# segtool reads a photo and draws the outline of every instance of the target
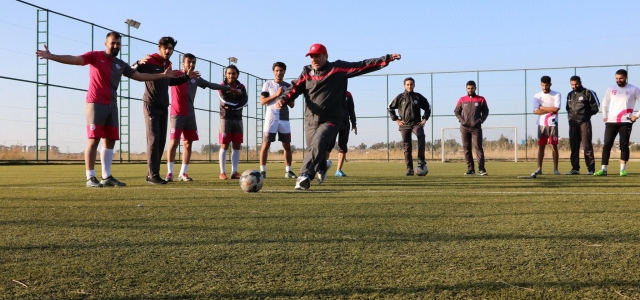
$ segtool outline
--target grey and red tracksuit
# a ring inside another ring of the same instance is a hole
[[[483,137],[482,134],[482,125],[489,115],[489,111],[487,103],[484,97],[477,95],[467,95],[459,99],[454,110],[455,115],[459,122],[465,158],[469,171],[475,170],[471,147],[473,143],[478,165],[480,171],[485,171],[485,162],[482,144]]]
[[[571,153],[570,158],[573,170],[580,171],[579,154],[580,144],[583,148],[585,161],[588,171],[595,171],[595,161],[592,142],[592,125],[590,120],[592,116],[598,113],[599,109],[599,101],[596,93],[585,88],[575,91],[569,92],[567,96],[566,109],[568,114],[569,124],[569,134]]]
[[[143,113],[145,118],[145,122],[147,138],[147,149],[148,177],[159,176],[161,160],[166,142],[169,112],[168,109],[170,103],[168,91],[169,86],[178,85],[184,83],[190,78],[184,74],[178,77],[169,79],[169,78],[145,82],[145,91],[143,97]],[[144,65],[136,62],[132,67],[141,73],[146,73],[153,74],[164,73],[165,69],[171,67],[171,62],[163,60],[158,53],[153,53]]]
[[[344,99],[347,88],[348,79],[384,68],[393,60],[391,54],[379,58],[369,59],[358,62],[348,62],[342,61],[326,62],[324,66],[316,70],[310,65],[305,66],[301,74],[277,101],[284,100],[285,104],[295,100],[299,95],[304,94],[306,107],[305,112],[305,132],[308,150],[301,168],[300,173],[313,178],[318,171],[326,172],[326,151],[330,140],[335,138],[340,129],[344,117],[345,103]]]
[[[413,170],[412,145],[411,134],[415,134],[418,140],[417,144],[418,148],[418,160],[425,163],[425,138],[424,127],[419,124],[422,120],[428,120],[431,113],[430,105],[426,97],[416,92],[409,92],[405,91],[397,96],[388,106],[388,113],[393,121],[402,120],[405,124],[398,127],[402,137],[404,152],[404,157],[407,170]],[[397,115],[395,111],[397,108],[399,115]],[[424,114],[421,114],[421,110],[424,110]]]

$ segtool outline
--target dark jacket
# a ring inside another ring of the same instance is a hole
[[[167,108],[170,104],[168,90],[169,86],[179,85],[186,82],[190,78],[185,74],[180,75],[182,76],[170,79],[161,79],[153,81],[145,81],[145,91],[142,100],[155,106],[163,108]],[[157,74],[165,72],[166,68],[171,67],[171,62],[169,61],[164,62],[161,56],[155,52],[145,64],[138,64],[138,61],[131,66],[141,73]]]
[[[599,100],[595,92],[585,88],[580,89],[582,90],[569,92],[567,96],[566,107],[568,113],[569,125],[578,125],[590,120],[591,117],[599,112]]]
[[[348,79],[357,76],[375,71],[386,67],[392,60],[391,55],[387,55],[379,58],[369,59],[358,62],[350,62],[340,61],[328,62],[321,68],[317,70],[313,69],[311,65],[305,66],[301,74],[284,93],[277,101],[284,100],[285,104],[295,100],[299,95],[304,94],[306,106],[305,115],[305,123],[313,127],[326,122],[332,122],[341,124],[344,117],[345,104],[344,100]]]
[[[409,92],[405,91],[397,96],[388,106],[388,111],[392,121],[401,120],[406,124],[400,128],[411,128],[423,120],[428,120],[431,113],[430,105],[427,99],[419,93],[415,92]],[[424,110],[424,114],[420,114],[420,109]],[[398,110],[399,116],[395,112],[396,108]]]
[[[243,92],[239,95],[235,95],[229,91],[219,90],[220,108],[220,119],[242,119],[242,109],[248,105],[248,97],[245,86],[238,81],[237,80],[233,83],[229,83],[228,84],[226,80],[219,85],[226,87],[237,89]]]
[[[478,95],[472,96],[467,95],[459,99],[454,110],[455,115],[461,125],[465,127],[481,127],[481,124],[485,122],[489,114],[489,111],[487,103],[484,97]]]

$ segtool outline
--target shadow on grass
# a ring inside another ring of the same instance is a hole
[[[580,289],[587,289],[591,288],[600,290],[602,297],[616,298],[620,296],[614,293],[614,289],[637,290],[637,282],[616,280],[605,280],[607,281],[571,282],[520,282],[508,283],[513,286],[498,282],[462,283],[452,285],[440,284],[427,284],[423,286],[395,287],[362,287],[329,289],[329,288],[306,291],[277,290],[273,291],[245,291],[210,293],[196,293],[176,295],[164,295],[150,296],[144,295],[101,298],[112,300],[155,299],[251,299],[278,298],[300,298],[307,297],[324,299],[329,298],[369,297],[382,298],[402,296],[413,298],[420,295],[430,294],[434,295],[445,292],[454,293],[449,297],[455,297],[456,293],[464,293],[468,298],[470,293],[480,297],[492,296],[487,294],[492,294],[501,298],[536,298],[540,297],[563,298],[563,294],[569,292],[580,294]],[[524,290],[517,287],[529,288],[533,290]],[[497,291],[505,294],[495,295]],[[560,292],[549,292],[556,289]]]

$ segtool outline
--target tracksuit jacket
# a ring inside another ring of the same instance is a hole
[[[489,114],[489,111],[487,103],[484,97],[477,95],[470,96],[468,95],[459,99],[454,110],[455,115],[461,125],[465,127],[480,127],[482,123],[486,120]]]
[[[237,80],[233,83],[229,83],[228,84],[226,80],[219,85],[223,86],[226,90],[219,90],[220,108],[220,119],[242,119],[242,109],[248,105],[248,96],[246,91],[246,87]],[[239,95],[234,95],[228,88],[234,88],[240,90],[242,93]]]
[[[299,95],[304,94],[306,106],[305,115],[305,120],[307,125],[314,126],[327,122],[331,122],[341,124],[344,117],[345,103],[344,99],[347,88],[347,79],[357,76],[379,70],[387,66],[392,60],[391,54],[379,58],[369,59],[358,62],[347,62],[339,60],[332,62],[326,62],[324,66],[317,70],[313,69],[311,65],[304,66],[300,76],[292,84],[278,100],[283,99],[285,104],[295,100]]]
[[[584,88],[582,90],[569,92],[567,96],[566,109],[568,113],[569,125],[578,125],[584,122],[589,121],[591,117],[599,112],[599,101],[596,93],[588,89]]]
[[[427,120],[429,119],[431,112],[430,105],[427,99],[419,93],[415,92],[409,92],[405,91],[397,96],[388,106],[388,111],[390,116],[393,121],[402,120],[405,125],[400,127],[400,129],[405,128],[410,128],[421,122],[422,119]],[[424,115],[420,114],[421,109],[424,110]],[[398,110],[399,116],[395,112],[396,108]]]
[[[168,90],[169,86],[179,85],[186,82],[189,78],[186,74],[182,74],[181,76],[169,79],[168,78],[151,81],[145,81],[145,91],[142,100],[154,106],[162,108],[167,108],[170,104]],[[162,73],[169,67],[171,67],[171,62],[169,61],[164,62],[161,56],[155,52],[145,64],[138,64],[138,62],[134,63],[132,67],[141,73],[157,74]]]

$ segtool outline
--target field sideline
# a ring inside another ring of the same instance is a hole
[[[275,299],[284,298],[395,299],[450,298],[479,299],[640,299],[640,200],[640,165],[631,161],[627,178],[616,176],[617,162],[611,164],[612,175],[600,179],[592,176],[544,175],[530,181],[515,178],[533,172],[536,163],[487,162],[488,177],[465,177],[466,164],[430,162],[428,177],[405,177],[403,163],[372,162],[350,162],[345,164],[346,179],[330,176],[322,187],[314,183],[308,192],[293,191],[295,179],[284,179],[283,164],[270,164],[264,190],[253,195],[242,192],[236,180],[217,180],[218,164],[192,164],[188,172],[195,182],[152,186],[145,183],[146,164],[114,165],[114,175],[129,187],[93,189],[85,188],[83,165],[2,165],[0,171],[0,299]],[[543,170],[545,174],[552,174],[552,162],[546,161]],[[560,172],[570,171],[569,162],[561,162]],[[240,163],[241,170],[258,166]]]

